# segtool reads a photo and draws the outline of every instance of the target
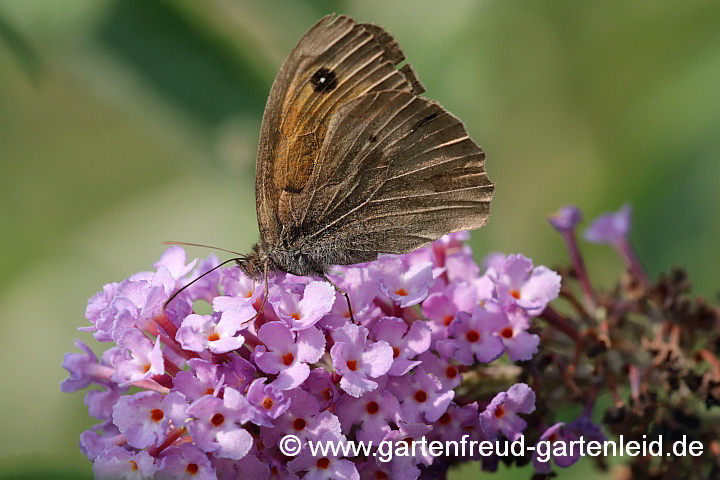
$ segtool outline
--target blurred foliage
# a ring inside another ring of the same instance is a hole
[[[0,267],[1,368],[4,386],[2,421],[7,431],[0,441],[0,478],[90,478],[89,464],[75,445],[79,433],[90,425],[80,394],[61,395],[56,386],[66,374],[59,366],[63,352],[71,350],[80,325],[86,299],[104,284],[150,267],[167,239],[202,242],[243,250],[255,239],[254,156],[263,108],[274,74],[296,41],[320,16],[335,11],[386,26],[396,37],[432,96],[458,115],[488,154],[487,170],[498,187],[491,224],[473,236],[478,258],[491,249],[524,253],[549,266],[564,260],[564,245],[546,224],[545,215],[565,203],[579,204],[590,217],[630,200],[635,206],[634,244],[653,275],[678,263],[687,267],[698,291],[712,297],[717,287],[720,190],[720,2],[711,0],[599,1],[545,0],[414,1],[168,0],[0,0]],[[594,277],[609,282],[622,266],[609,249],[587,246],[588,265]],[[587,461],[560,476],[590,474]],[[455,478],[476,478],[477,466],[469,465]],[[528,477],[526,472],[502,472],[501,477]]]

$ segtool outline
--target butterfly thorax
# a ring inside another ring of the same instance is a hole
[[[298,247],[271,246],[264,245],[262,241],[253,246],[250,254],[237,264],[250,278],[261,278],[264,274],[266,268],[270,271],[279,271],[300,276],[323,276],[333,263],[328,263],[323,257],[322,252],[314,254],[304,252]]]

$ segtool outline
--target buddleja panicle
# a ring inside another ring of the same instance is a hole
[[[349,294],[354,312],[332,286],[320,279],[273,274],[268,290],[235,267],[219,269],[190,285],[165,306],[171,295],[219,263],[215,257],[188,263],[183,249],[171,246],[151,270],[108,285],[90,300],[85,314],[91,325],[79,329],[112,346],[99,360],[81,340],[76,343],[81,353],[67,353],[63,365],[71,374],[60,386],[65,393],[96,386],[86,393],[85,404],[100,424],[80,435],[80,447],[92,462],[96,478],[158,479],[319,478],[417,479],[442,476],[455,463],[480,460],[482,468],[494,471],[499,463],[523,465],[532,461],[539,476],[551,472],[552,464],[528,457],[468,457],[398,456],[386,463],[372,457],[311,457],[308,441],[368,441],[462,440],[501,442],[525,436],[530,443],[541,440],[605,439],[604,428],[590,419],[603,417],[595,399],[609,391],[614,402],[603,418],[610,433],[688,434],[710,446],[718,436],[718,424],[703,417],[718,400],[717,311],[701,301],[687,301],[685,280],[678,272],[651,285],[628,243],[629,207],[599,219],[586,231],[588,240],[612,244],[627,259],[630,272],[612,292],[593,291],[573,231],[581,215],[569,206],[550,219],[568,243],[573,266],[555,272],[521,255],[489,254],[481,267],[473,261],[466,231],[446,236],[427,247],[403,256],[382,256],[372,263],[337,268],[329,277]],[[277,442],[287,434],[297,435],[304,448],[292,459],[281,454]],[[582,413],[569,424],[555,422],[555,416],[572,404],[582,405]],[[661,458],[657,470],[680,468],[686,459]],[[718,457],[709,454],[692,460],[709,470]],[[578,456],[554,456],[554,465],[567,468]],[[559,296],[557,308],[547,306]]]

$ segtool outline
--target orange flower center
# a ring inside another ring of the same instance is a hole
[[[498,406],[495,411],[495,414],[496,418],[500,418],[504,416],[504,407],[502,406]]]
[[[196,475],[199,469],[198,465],[194,463],[190,463],[186,466],[185,470],[188,474],[192,475]]]
[[[270,410],[273,406],[274,403],[272,399],[268,397],[265,397],[263,401],[263,408],[267,409],[265,410]]]
[[[297,431],[301,431],[305,428],[306,424],[306,422],[303,418],[299,418],[299,417],[294,420],[292,424],[293,428]]]
[[[318,459],[316,463],[316,467],[320,469],[327,470],[332,462],[327,458],[325,457]]]
[[[348,362],[347,360],[347,365],[348,369],[352,371],[356,371],[357,367],[357,361],[355,360],[349,360]]]
[[[457,373],[457,368],[453,366],[448,366],[446,369],[445,373],[448,378],[453,379],[457,376],[458,372]]]
[[[404,288],[400,288],[395,291],[395,293],[396,295],[401,296],[407,296],[408,294],[408,293]]]
[[[400,349],[397,347],[393,347],[393,358],[397,358],[400,354]]]
[[[211,423],[216,427],[218,427],[224,423],[224,417],[221,413],[216,413],[211,419]]]
[[[500,333],[501,336],[507,339],[509,339],[513,337],[513,331],[511,327],[505,327]]]
[[[452,315],[445,315],[443,319],[444,326],[449,326],[454,318],[454,316]]]
[[[160,422],[164,417],[164,413],[162,410],[158,409],[154,409],[150,411],[150,415],[151,419],[155,422]]]
[[[473,330],[471,330],[466,333],[466,338],[469,342],[473,343],[478,341],[480,339],[480,335],[477,331]]]
[[[369,414],[373,415],[377,413],[379,410],[379,404],[374,401],[370,401],[366,406],[366,410]]]
[[[284,365],[289,366],[293,363],[294,359],[294,357],[292,353],[288,353],[284,355],[283,356],[282,358]]]
[[[132,460],[129,461],[129,462],[131,466],[131,470],[133,471],[137,471],[138,470],[138,466],[136,462]]]
[[[450,423],[451,422],[451,418],[450,414],[446,412],[439,418],[438,423],[440,423],[442,425],[446,425]]]
[[[216,341],[220,339],[220,335],[217,333],[213,331],[212,333],[207,336],[208,341]]]
[[[511,290],[510,293],[510,295],[516,299],[520,299],[521,298],[521,294],[519,290]]]
[[[423,390],[419,390],[417,391],[416,391],[413,397],[417,403],[423,403],[427,400],[428,396],[427,393]]]

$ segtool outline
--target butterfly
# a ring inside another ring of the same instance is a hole
[[[409,63],[397,68],[406,57],[392,36],[378,25],[358,23],[346,16],[329,15],[321,19],[302,37],[283,64],[273,84],[264,113],[256,162],[256,207],[260,238],[249,254],[232,259],[249,277],[267,279],[269,272],[278,271],[301,276],[319,276],[332,284],[326,275],[333,265],[349,265],[375,260],[379,254],[405,254],[451,232],[480,228],[488,221],[494,186],[484,171],[484,152],[469,136],[462,122],[439,104],[420,95],[425,91]],[[352,315],[348,294],[344,293]]]

